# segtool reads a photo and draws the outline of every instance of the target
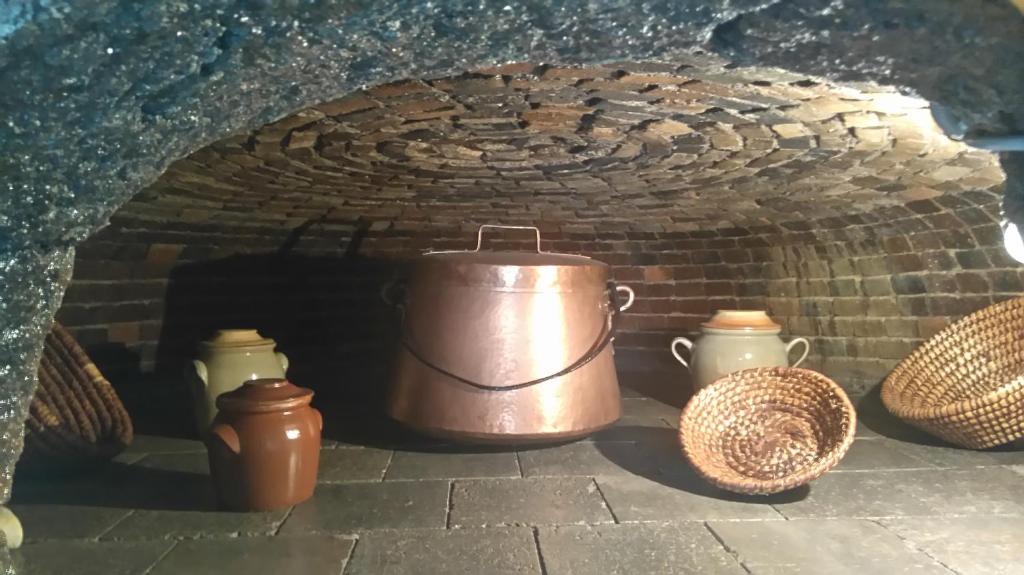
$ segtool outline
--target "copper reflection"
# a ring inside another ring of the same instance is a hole
[[[471,251],[427,254],[416,263],[408,283],[403,310],[403,342],[398,355],[389,409],[393,418],[429,434],[476,441],[517,443],[581,437],[612,423],[620,416],[620,401],[610,342],[603,346],[613,321],[607,265],[588,258],[563,254]]]

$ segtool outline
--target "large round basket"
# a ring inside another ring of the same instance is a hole
[[[132,441],[133,427],[129,416],[112,386],[102,375],[68,331],[57,323],[46,338],[38,374],[39,385],[30,406],[30,412],[26,422],[24,451],[18,469],[46,469],[67,467],[110,458],[124,449]]]
[[[770,367],[744,370],[721,378],[696,394],[681,413],[680,440],[685,456],[701,476],[722,489],[745,494],[771,494],[794,488],[817,478],[837,463],[845,454],[854,439],[856,414],[853,406],[841,388],[822,374],[801,368]]]
[[[980,449],[997,446],[1024,437],[1024,298],[1016,298],[983,309],[966,317],[934,335],[899,364],[882,384],[881,399],[891,413],[909,423],[947,441],[964,447]]]

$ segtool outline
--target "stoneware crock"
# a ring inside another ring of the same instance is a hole
[[[254,329],[226,329],[217,331],[211,339],[200,343],[198,357],[193,363],[196,381],[195,400],[195,417],[200,436],[206,433],[217,413],[216,400],[220,394],[236,389],[246,381],[262,378],[284,378],[289,364],[287,357],[283,353],[275,352],[275,340],[264,338]]]
[[[236,390],[221,395],[217,401],[219,412],[206,437],[210,468],[219,501],[224,508],[240,511],[260,511],[278,509],[299,503],[311,497],[314,491],[318,471],[322,416],[310,403],[313,395],[311,390],[295,386],[286,380],[274,378],[249,381]]]
[[[676,359],[690,370],[695,391],[702,389],[716,380],[732,372],[755,367],[789,366],[789,351],[798,344],[803,344],[804,350],[799,359],[790,367],[797,367],[809,354],[809,342],[803,338],[795,338],[786,345],[779,336],[782,327],[770,319],[764,311],[719,310],[709,321],[702,323],[701,336],[695,343],[684,337],[678,337],[673,340],[671,350]],[[680,344],[689,350],[689,360],[683,357],[677,348]]]

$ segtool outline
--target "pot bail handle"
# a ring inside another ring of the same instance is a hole
[[[542,253],[541,246],[541,239],[539,227],[531,226],[501,225],[492,224],[484,224],[479,227],[478,232],[477,245],[473,252],[479,252],[482,246],[484,228],[500,229],[531,230],[535,232],[536,240],[536,249],[537,253]]]
[[[418,350],[411,340],[404,326],[405,315],[403,309],[400,343],[414,358],[429,368],[462,383],[483,391],[493,392],[517,390],[536,385],[552,379],[566,375],[584,367],[600,355],[602,351],[613,342],[617,328],[618,316],[632,305],[634,297],[633,290],[625,286],[617,286],[614,281],[609,281],[606,286],[610,304],[602,331],[597,340],[584,354],[571,364],[557,372],[525,382],[498,387],[482,384],[460,376],[430,361],[422,354]],[[625,291],[629,296],[629,300],[623,305],[619,304],[617,296],[619,291]]]

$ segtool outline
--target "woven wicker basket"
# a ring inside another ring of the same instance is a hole
[[[881,395],[882,402],[892,414],[911,424],[954,444],[970,448],[983,449],[1011,442],[1024,436],[1024,298],[1017,298],[988,307],[966,317],[933,336],[901,362],[882,384]]]
[[[822,475],[843,457],[853,441],[856,417],[854,408],[841,388],[823,374],[800,368],[769,367],[744,370],[723,377],[702,390],[692,398],[681,414],[680,439],[684,454],[701,476],[722,489],[745,494],[771,494],[797,487]]]
[[[79,464],[98,459],[110,458],[124,449],[132,441],[133,429],[129,416],[110,383],[105,379],[68,331],[56,323],[46,338],[38,374],[39,385],[30,406],[30,412],[26,424],[25,447],[20,465],[45,468]]]

